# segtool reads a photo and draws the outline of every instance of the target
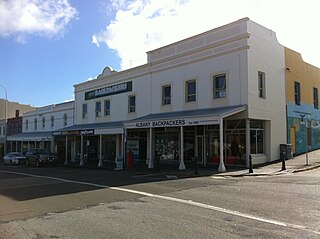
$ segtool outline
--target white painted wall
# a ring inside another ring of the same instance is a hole
[[[271,121],[267,125],[267,129],[271,131],[267,136],[265,148],[271,153],[267,155],[268,161],[278,159],[280,158],[279,149],[279,145],[287,142],[286,131],[286,114],[285,91],[285,66],[284,47],[278,43],[275,32],[274,32],[252,21],[248,21],[248,29],[250,36],[248,43],[250,47],[248,51],[248,98],[248,114],[251,119],[259,119]],[[258,97],[258,70],[266,73],[266,99],[262,99]]]
[[[74,123],[74,101],[70,102],[64,103],[42,107],[34,111],[23,114],[23,122],[22,131],[23,133],[34,132],[47,132],[57,130],[65,127],[64,124],[64,115],[67,114],[68,121],[67,122],[67,126],[72,126]],[[54,127],[51,127],[51,116],[54,116]],[[45,128],[42,127],[42,122],[43,116],[45,119]],[[35,119],[37,119],[37,130],[35,130]],[[28,129],[26,129],[26,122],[28,119]]]

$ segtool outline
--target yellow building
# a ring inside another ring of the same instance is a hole
[[[294,153],[299,154],[306,152],[307,143],[309,146],[309,150],[320,148],[320,120],[319,99],[320,77],[320,69],[308,63],[304,62],[300,53],[294,51],[288,48],[285,48],[285,62],[286,70],[285,68],[286,88],[287,117],[288,137],[288,143],[292,143]]]

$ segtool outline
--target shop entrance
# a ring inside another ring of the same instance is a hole
[[[196,139],[196,155],[198,162],[199,163],[203,164],[204,162],[204,137],[202,136],[197,136]]]

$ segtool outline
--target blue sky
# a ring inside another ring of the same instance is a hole
[[[146,63],[146,56],[145,52],[242,18],[247,17],[276,32],[279,42],[283,45],[302,53],[304,60],[320,68],[320,34],[319,27],[320,17],[318,11],[320,4],[318,0],[301,1],[297,0],[268,0],[226,0],[222,1],[194,0],[133,0],[129,1],[121,0],[106,1],[102,0],[0,0],[0,84],[6,88],[8,93],[8,100],[36,106],[43,106],[62,102],[73,99],[73,85],[94,78],[101,73],[105,66],[110,66],[116,70],[122,70]],[[4,91],[0,87],[0,98],[4,98]]]

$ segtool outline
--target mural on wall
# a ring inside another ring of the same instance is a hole
[[[304,105],[302,104],[298,106],[294,104],[290,103],[287,105],[288,119],[288,128],[287,126],[288,132],[288,143],[295,144],[294,146],[295,150],[295,154],[298,155],[306,152],[307,138],[307,129],[306,131],[307,121],[311,122],[308,124],[311,128],[311,144],[308,150],[314,150],[320,148],[320,112],[318,109],[314,109],[313,105]],[[291,135],[292,131],[290,130],[293,126],[295,130],[295,137]]]

